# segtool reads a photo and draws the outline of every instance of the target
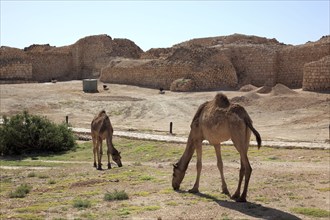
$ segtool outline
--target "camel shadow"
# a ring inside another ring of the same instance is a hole
[[[264,206],[260,204],[254,203],[253,202],[239,203],[234,201],[220,200],[213,196],[207,194],[201,193],[195,193],[194,195],[204,198],[212,200],[222,207],[234,210],[254,218],[259,218],[269,220],[298,220],[302,219],[298,217],[289,213],[276,209]],[[179,191],[179,193],[188,193],[190,192],[184,191]]]

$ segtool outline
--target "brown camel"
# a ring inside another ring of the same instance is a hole
[[[107,147],[108,165],[108,169],[111,169],[110,157],[110,153],[114,162],[115,161],[120,168],[122,166],[120,152],[117,151],[114,146],[112,142],[113,130],[110,120],[105,111],[103,110],[94,118],[91,124],[91,132],[93,143],[94,165],[98,170],[102,170],[101,158],[103,153],[102,147],[102,143],[104,139],[106,139]],[[97,157],[97,165],[96,162],[96,155]]]
[[[223,193],[229,195],[223,172],[223,164],[221,156],[221,148],[220,143],[231,139],[240,156],[241,167],[239,174],[239,180],[237,190],[231,198],[236,200],[238,202],[246,202],[249,181],[252,171],[247,155],[251,133],[251,130],[256,137],[259,149],[261,145],[261,138],[259,133],[253,128],[252,121],[244,108],[237,104],[232,104],[224,94],[218,93],[213,100],[206,102],[199,107],[191,123],[191,130],[188,139],[185,151],[179,161],[174,166],[173,171],[172,186],[174,190],[178,190],[183,179],[189,163],[196,149],[197,156],[197,177],[194,186],[189,192],[195,193],[199,193],[199,183],[202,166],[202,141],[207,140],[210,144],[214,146],[217,158],[217,165],[220,172]],[[243,194],[240,194],[241,184],[244,176],[245,178]]]

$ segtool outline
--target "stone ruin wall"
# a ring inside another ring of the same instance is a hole
[[[26,61],[26,57],[25,55],[21,50],[8,47],[2,47],[0,51],[0,83],[10,83],[14,81],[17,82],[27,82],[32,80],[32,65]]]
[[[330,42],[321,44],[319,43],[308,43],[304,45],[296,46],[288,46],[278,51],[277,58],[277,75],[276,82],[281,83],[291,88],[301,88],[303,83],[303,77],[304,77],[303,73],[304,65],[309,62],[316,61],[330,54]]]
[[[206,90],[222,88],[234,88],[237,84],[236,72],[230,61],[225,57],[219,58],[214,62],[217,57],[217,53],[205,63],[200,65],[204,66],[197,69],[194,62],[179,60],[176,62],[172,62],[169,60],[145,59],[135,60],[122,60],[120,59],[112,61],[108,66],[102,69],[100,79],[102,82],[109,83],[136,85],[145,87],[156,88],[170,89],[172,83],[178,79],[189,79],[193,81],[194,85],[194,90]]]
[[[5,82],[16,81],[28,82],[28,81],[32,80],[32,64],[30,63],[11,63],[11,64],[0,66],[0,80]]]
[[[239,81],[239,86],[248,84],[252,84],[256,86],[264,86],[262,85],[272,86],[276,84],[276,50],[272,47],[268,47],[261,45],[244,45],[240,46],[232,46],[226,50],[227,56],[230,57],[232,63],[236,70]]]
[[[255,43],[253,39],[239,40],[240,44],[234,42],[242,36],[232,38],[207,39],[200,40],[199,44],[208,44],[205,48],[213,51],[205,52],[207,58],[203,61],[191,59],[189,50],[169,61],[169,56],[179,47],[152,49],[148,52],[144,52],[130,40],[122,39],[111,39],[107,34],[82,38],[74,44],[66,47],[34,46],[30,47],[25,51],[13,48],[1,47],[0,52],[0,73],[1,84],[8,81],[23,80],[43,82],[48,81],[53,78],[60,80],[66,80],[101,77],[105,82],[121,83],[156,88],[162,87],[168,89],[173,81],[182,78],[193,79],[196,90],[218,89],[228,87],[232,88],[246,84],[253,84],[257,86],[267,85],[271,86],[277,83],[281,83],[291,88],[303,88],[305,74],[304,65],[330,55],[330,37],[328,36],[316,42],[307,43],[299,46],[292,46],[271,42]],[[113,65],[110,69],[108,65],[119,56],[129,58],[126,63],[137,60],[140,64],[133,67]],[[218,55],[214,55],[214,49],[219,51]],[[181,61],[179,57],[189,55]],[[315,75],[313,82],[317,82],[316,78],[320,76]],[[188,48],[193,47],[185,42]],[[222,43],[229,40],[228,44]],[[222,57],[227,56],[227,60]],[[210,52],[212,56],[208,57]]]
[[[329,91],[330,89],[330,56],[327,56],[317,61],[311,62],[304,65],[304,69],[303,86],[303,90],[316,91]]]
[[[110,36],[104,35],[92,36],[81,39],[72,45],[58,48],[47,45],[32,45],[22,50],[16,48],[4,47],[0,48],[0,75],[1,83],[15,82],[16,83],[21,82],[21,79],[27,79],[28,81],[47,82],[53,79],[62,81],[89,78],[98,78],[101,72],[101,68],[107,65],[109,61],[119,54],[124,57],[134,58],[138,58],[143,51],[131,41],[126,39],[116,39],[112,40]]]
[[[73,64],[75,72],[79,73],[79,78],[83,79],[86,78],[98,78],[101,73],[101,68],[107,65],[113,58],[118,56],[122,57],[131,58],[139,58],[143,51],[131,41],[126,39],[113,39],[109,36],[105,35],[97,35],[99,36],[88,37],[81,39],[73,45],[72,54],[73,60]]]

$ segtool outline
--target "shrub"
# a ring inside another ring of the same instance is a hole
[[[65,123],[58,125],[41,116],[31,115],[25,110],[22,114],[18,114],[10,118],[4,117],[4,125],[0,127],[0,155],[8,156],[9,155],[15,155],[35,153],[53,153],[66,151],[76,147],[75,139],[72,131],[68,128]]]
[[[9,193],[9,197],[12,198],[23,198],[29,193],[32,188],[32,187],[26,184],[23,184],[19,186],[16,190]]]
[[[126,192],[124,191],[119,191],[115,190],[115,191],[111,193],[109,192],[105,194],[104,199],[106,201],[121,200],[127,200],[129,198]]]
[[[87,200],[83,200],[79,198],[78,198],[74,200],[73,203],[73,207],[81,209],[86,208],[92,207],[91,206],[91,202]]]

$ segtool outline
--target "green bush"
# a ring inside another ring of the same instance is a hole
[[[109,192],[105,194],[104,199],[106,201],[121,200],[127,200],[129,198],[126,192],[124,191],[119,191],[115,190],[115,191],[111,193]]]
[[[47,118],[35,115],[30,115],[26,110],[22,114],[18,114],[10,118],[4,117],[4,122],[3,126],[0,126],[0,155],[6,156],[11,155],[16,155],[36,153],[53,153],[66,151],[75,148],[76,146],[74,135],[72,131],[64,123],[59,125],[54,123],[47,119]]]
[[[26,184],[23,184],[19,186],[15,191],[11,191],[9,194],[9,197],[12,198],[23,198],[29,193],[32,188],[31,186]]]
[[[78,198],[74,200],[73,203],[73,207],[81,209],[88,208],[92,207],[91,206],[91,202],[87,200],[83,200],[80,198]]]

